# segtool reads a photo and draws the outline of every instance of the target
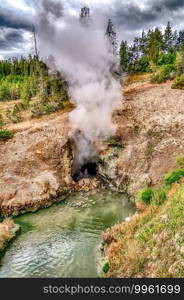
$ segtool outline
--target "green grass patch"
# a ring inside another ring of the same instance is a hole
[[[180,169],[172,171],[165,176],[164,181],[166,185],[171,185],[172,183],[179,182],[179,181],[183,176],[184,178],[184,169]]]
[[[152,239],[153,235],[154,234],[158,233],[166,229],[170,230],[171,233],[175,234],[177,233],[179,228],[180,228],[181,230],[184,225],[183,213],[184,209],[184,185],[182,184],[180,188],[174,197],[167,202],[163,208],[162,213],[163,214],[167,213],[167,220],[165,221],[160,218],[160,215],[156,216],[148,222],[148,224],[139,232],[139,236],[141,236],[141,239],[147,242],[151,239]],[[184,237],[182,234],[182,239],[184,242]]]
[[[176,68],[174,64],[166,64],[168,65],[163,65],[160,70],[160,71],[153,74],[150,79],[151,83],[160,83],[168,81],[166,80],[170,80],[174,79],[176,70]]]
[[[0,132],[0,140],[4,140],[5,141],[13,137],[14,133],[13,131],[5,129],[1,129]]]
[[[146,188],[142,190],[140,196],[141,201],[148,205],[150,204],[153,198],[154,194],[154,193],[153,189],[149,188]]]
[[[157,205],[158,206],[162,205],[167,198],[167,195],[169,188],[164,186],[165,187],[156,188],[158,189],[154,190],[153,204]]]
[[[184,87],[184,74],[180,74],[182,75],[179,75],[176,77],[172,86],[173,89],[182,89],[183,91]]]
[[[106,262],[103,267],[102,269],[104,273],[106,273],[110,270],[110,266],[108,262]]]
[[[117,136],[110,136],[112,137],[108,138],[108,144],[111,146],[113,146],[117,148],[122,149],[123,148],[122,144],[121,137]]]

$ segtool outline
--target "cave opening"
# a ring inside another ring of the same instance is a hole
[[[98,167],[97,162],[88,162],[84,164],[83,164],[78,172],[74,172],[74,173],[72,177],[75,182],[77,182],[83,178],[90,178],[95,177],[98,173]]]

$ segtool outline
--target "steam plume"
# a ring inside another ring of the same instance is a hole
[[[112,113],[121,105],[121,87],[118,79],[112,75],[112,70],[117,66],[117,58],[111,50],[105,35],[105,28],[106,24],[105,20],[96,19],[95,14],[86,27],[76,16],[66,15],[61,15],[63,8],[57,10],[61,13],[57,14],[54,9],[49,11],[48,0],[47,5],[42,7],[37,23],[37,30],[39,39],[41,56],[48,57],[51,53],[54,58],[57,69],[63,73],[69,84],[69,94],[76,107],[70,114],[70,121],[77,130],[73,135],[76,145],[76,151],[74,160],[73,171],[75,173],[79,172],[81,166],[89,162],[95,161],[98,157],[98,153],[93,143],[99,138],[113,134],[115,130],[112,120]]]

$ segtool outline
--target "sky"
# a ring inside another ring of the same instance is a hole
[[[92,15],[96,13],[104,19],[112,18],[117,34],[118,41],[125,40],[131,43],[134,37],[140,34],[143,29],[148,30],[149,28],[160,27],[162,30],[170,20],[172,26],[177,30],[184,29],[184,0],[0,0],[0,59],[7,58],[14,56],[25,56],[34,51],[33,47],[32,26],[35,21],[35,16],[42,10],[43,4],[45,9],[52,11],[54,9],[58,14],[61,13],[61,24],[63,15],[79,15],[80,8],[86,5],[90,7]],[[62,12],[58,12],[60,8]]]

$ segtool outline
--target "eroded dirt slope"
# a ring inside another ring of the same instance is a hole
[[[106,173],[117,178],[116,180],[117,186],[121,187],[125,181],[128,183],[128,191],[133,194],[147,185],[155,185],[160,183],[167,172],[177,167],[176,162],[176,158],[184,153],[184,91],[180,90],[175,90],[171,88],[171,82],[159,85],[155,85],[148,83],[135,83],[125,88],[124,95],[124,104],[122,109],[117,114],[114,119],[118,126],[118,133],[121,137],[123,146],[123,150],[119,152],[118,158],[112,159],[108,162],[105,157],[107,164]]]
[[[19,207],[29,205],[31,206],[34,202],[38,203],[44,200],[47,201],[52,197],[56,196],[60,186],[63,184],[67,176],[67,166],[64,166],[64,156],[69,154],[68,152],[63,150],[68,138],[68,133],[69,129],[68,124],[68,114],[57,114],[56,115],[39,120],[35,120],[14,125],[14,129],[18,131],[10,141],[0,143],[0,168],[1,172],[0,185],[0,195],[1,209],[2,211],[15,210]],[[63,168],[65,168],[65,173],[63,174]]]

